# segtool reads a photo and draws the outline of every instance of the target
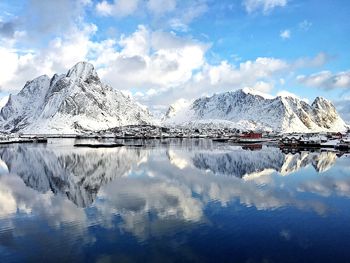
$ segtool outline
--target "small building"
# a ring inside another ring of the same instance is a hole
[[[302,136],[294,135],[290,135],[286,136],[283,136],[281,140],[282,144],[287,145],[296,145],[300,144],[300,140],[301,141],[303,137]]]
[[[262,133],[248,132],[250,133],[245,133],[240,136],[241,138],[246,139],[261,139],[262,137]]]

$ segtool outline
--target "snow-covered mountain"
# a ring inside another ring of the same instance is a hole
[[[31,81],[27,82],[22,90],[16,95],[10,95],[7,104],[1,109],[0,116],[0,129],[4,131],[11,132],[50,133],[74,133],[82,131],[89,131],[102,130],[118,126],[134,124],[148,124],[153,123],[153,119],[146,108],[134,101],[128,96],[119,91],[115,90],[101,82],[92,64],[84,62],[78,63],[65,74],[61,75],[55,74],[51,79],[46,75],[41,76]]]
[[[335,108],[331,102],[318,96],[311,105],[295,97],[283,97],[279,96],[275,98],[264,97],[258,94],[253,94],[244,90],[239,90],[234,92],[228,92],[214,95],[210,97],[203,97],[198,99],[191,103],[178,103],[170,107],[163,119],[164,125],[188,125],[197,126],[204,125],[232,127],[240,129],[263,130],[286,132],[332,131],[344,131],[347,127],[345,123],[338,114]]]

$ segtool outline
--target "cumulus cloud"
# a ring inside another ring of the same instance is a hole
[[[207,0],[191,0],[187,1],[167,0],[149,0],[145,1],[135,0],[116,0],[111,2],[103,0],[96,4],[95,8],[97,13],[102,16],[113,16],[118,17],[135,16],[139,17],[147,16],[152,18],[153,22],[157,27],[171,29],[177,31],[189,31],[189,24],[195,19],[207,11]]]
[[[314,67],[319,67],[323,66],[333,58],[325,52],[320,52],[314,57],[306,57],[297,59],[293,64],[293,68]]]
[[[243,5],[248,13],[252,13],[260,10],[265,14],[267,14],[277,7],[282,7],[286,6],[288,1],[286,0],[244,0],[243,3]]]
[[[71,29],[69,33],[61,37],[54,38],[48,43],[47,47],[37,51],[18,52],[18,50],[14,48],[6,48],[0,47],[0,56],[5,59],[0,60],[0,70],[5,73],[0,75],[0,86],[3,90],[14,91],[21,89],[26,82],[27,81],[43,74],[51,75],[55,73],[64,72],[78,61],[86,60],[90,49],[90,45],[93,46],[90,37],[98,28],[94,25],[85,25],[84,28],[78,29]]]
[[[49,1],[34,0],[30,0],[27,7],[29,8],[25,9],[24,15],[20,19],[22,24],[25,28],[26,31],[30,32],[29,37],[35,38],[39,36],[46,35],[54,36],[58,34],[67,32],[78,23],[79,23],[83,16],[85,11],[84,7],[86,7],[91,2],[87,0],[81,0],[75,1],[71,0]]]
[[[176,0],[149,0],[147,4],[147,8],[152,12],[156,14],[161,14],[166,13],[172,11],[176,8]]]
[[[335,73],[333,73],[329,71],[323,71],[308,75],[301,75],[297,76],[297,81],[303,85],[312,87],[321,88],[325,89],[350,88],[350,71],[346,71]]]
[[[319,66],[328,61],[328,56],[322,52],[313,58],[304,58],[289,62],[277,58],[265,57],[260,57],[254,60],[244,61],[238,64],[225,61],[215,64],[208,63],[205,56],[210,44],[201,42],[190,37],[184,37],[174,32],[154,31],[143,25],[139,25],[136,31],[128,35],[121,35],[119,39],[111,38],[98,41],[92,39],[98,28],[92,24],[85,24],[78,27],[73,27],[65,34],[51,40],[46,48],[19,53],[15,48],[0,48],[0,53],[6,60],[0,60],[0,69],[7,74],[0,75],[0,85],[3,90],[14,91],[21,89],[26,81],[43,74],[51,75],[65,72],[78,61],[86,60],[94,64],[102,80],[116,89],[127,91],[134,95],[140,102],[159,110],[172,103],[182,97],[193,99],[203,95],[210,95],[214,93],[236,90],[240,88],[249,88],[258,92],[271,93],[283,73],[302,67]]]
[[[205,0],[193,0],[184,2],[172,0],[162,1],[155,0],[143,1],[136,0],[130,1],[99,1],[94,7],[100,15],[113,16],[123,16],[132,15],[141,8],[147,12],[159,17],[159,21],[167,25],[167,29],[154,30],[144,25],[139,25],[133,33],[123,34],[117,38],[95,39],[94,35],[98,30],[97,26],[84,21],[84,8],[88,5],[92,6],[92,2],[88,0],[73,1],[65,0],[50,4],[35,0],[31,0],[32,6],[27,14],[38,14],[41,9],[47,13],[55,13],[55,9],[62,11],[52,17],[46,16],[42,18],[42,25],[36,25],[37,21],[28,20],[32,28],[14,28],[12,40],[0,46],[1,57],[6,59],[0,60],[0,69],[4,74],[0,74],[0,88],[6,92],[12,92],[20,90],[27,81],[43,74],[51,76],[55,73],[64,73],[77,62],[85,60],[94,64],[102,80],[116,89],[126,91],[135,96],[140,102],[158,109],[163,109],[167,105],[182,97],[192,99],[202,95],[210,95],[214,93],[235,90],[242,88],[248,88],[258,92],[271,93],[282,74],[303,67],[321,66],[329,60],[329,56],[322,52],[313,58],[304,58],[289,62],[281,59],[270,57],[260,57],[251,60],[231,62],[224,60],[214,64],[209,63],[206,58],[207,51],[212,44],[202,42],[178,32],[188,30],[188,24],[205,12],[208,8]],[[24,37],[34,31],[45,38],[49,39],[43,48],[27,50],[18,49],[16,45],[17,38]],[[267,1],[265,5],[259,6],[264,10],[270,10],[275,4]],[[50,31],[54,36],[45,34]],[[177,31],[169,31],[169,27]],[[60,19],[65,22],[59,23]],[[20,29],[26,30],[21,33]],[[60,24],[56,26],[51,23]]]
[[[114,1],[111,3],[105,0],[101,2],[97,3],[96,8],[97,13],[103,16],[111,16],[111,15],[119,17],[123,17],[131,15],[138,9],[139,4],[140,0],[120,0]]]
[[[211,95],[214,93],[236,90],[240,88],[249,88],[253,90],[265,93],[271,91],[274,86],[274,81],[273,77],[283,72],[289,68],[289,64],[282,60],[274,58],[266,58],[262,57],[252,61],[249,60],[241,63],[237,66],[225,61],[220,62],[218,65],[212,65],[205,62],[198,71],[193,73],[189,80],[184,83],[180,86],[171,86],[163,89],[157,94],[148,99],[148,104],[155,104],[164,103],[169,104],[182,97],[185,97],[189,99],[197,98],[200,96]]]
[[[129,36],[123,36],[119,42],[121,48],[120,52],[112,51],[113,55],[108,56],[113,59],[104,62],[109,65],[100,70],[101,75],[108,83],[118,83],[120,89],[126,89],[134,87],[138,87],[140,91],[158,87],[158,89],[163,87],[179,85],[189,80],[192,75],[192,71],[201,67],[204,63],[204,55],[208,45],[193,40],[181,38],[173,34],[160,31],[151,31],[144,26],[139,26],[138,30]]]
[[[291,31],[287,29],[280,32],[280,37],[284,40],[291,38]]]

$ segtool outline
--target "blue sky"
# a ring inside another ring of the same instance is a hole
[[[245,88],[272,95],[297,96],[310,102],[317,96],[323,96],[333,101],[345,119],[350,120],[349,92],[350,84],[350,22],[348,18],[350,11],[350,2],[345,0],[210,0],[60,0],[54,1],[32,0],[6,0],[0,2],[0,77],[1,97],[16,92],[22,88],[26,81],[43,74],[63,73],[79,61],[86,60],[94,64],[103,81],[115,88],[129,93],[152,110],[161,111],[179,98],[191,99],[204,95]]]

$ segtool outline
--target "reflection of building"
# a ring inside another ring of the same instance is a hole
[[[247,150],[254,150],[252,151],[257,150],[261,150],[262,148],[262,144],[245,144],[247,145],[243,145],[242,148],[242,149]]]

